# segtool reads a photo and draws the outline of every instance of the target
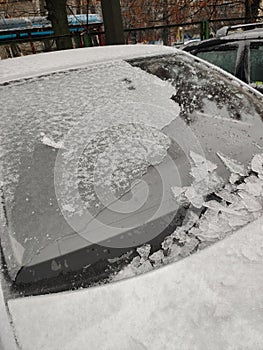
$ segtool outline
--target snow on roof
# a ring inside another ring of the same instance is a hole
[[[0,84],[8,81],[32,77],[59,71],[86,66],[91,64],[104,62],[114,60],[118,60],[132,58],[157,54],[174,53],[176,49],[155,45],[121,45],[117,46],[110,46],[86,48],[52,52],[20,57],[11,59],[2,60],[0,67]]]
[[[256,29],[244,31],[242,32],[229,32],[229,34],[228,35],[224,37],[224,39],[238,40],[257,40],[262,40],[263,38],[263,29],[261,28],[256,28]]]

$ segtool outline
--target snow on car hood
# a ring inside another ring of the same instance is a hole
[[[202,350],[207,349],[260,349],[263,342],[262,328],[263,268],[263,243],[262,226],[263,222],[262,218],[240,230],[230,237],[191,257],[146,274],[101,287],[96,287],[74,291],[9,300],[8,305],[19,344],[22,348],[30,350],[35,349],[52,350],[63,349],[67,350],[78,349],[85,349],[88,343],[91,349],[146,349],[150,346],[151,350],[170,349],[173,343],[175,350],[190,349]]]

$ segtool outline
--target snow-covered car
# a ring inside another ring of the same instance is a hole
[[[229,251],[244,246],[230,236],[239,229],[259,219],[263,213],[263,101],[260,93],[221,70],[182,51],[164,47],[136,45],[132,46],[104,47],[56,52],[3,61],[0,67],[1,123],[1,263],[0,323],[5,325],[0,332],[4,349],[84,349],[88,340],[99,349],[144,349],[149,347],[150,334],[132,334],[132,324],[140,327],[152,317],[174,319],[185,291],[195,293],[199,278],[189,286],[173,263],[229,236],[228,243],[219,242],[220,259],[213,246],[199,254],[181,262],[182,271],[207,264],[213,269],[207,272],[211,284],[214,277],[213,257],[217,257],[226,267]],[[190,349],[185,339],[173,346],[163,340],[169,338],[170,331],[164,331],[164,338],[152,335],[151,342],[152,349]],[[170,300],[176,289],[179,295],[173,310],[155,310],[154,300]],[[131,328],[120,327],[125,313],[130,314]],[[92,322],[94,335],[98,330],[106,336],[96,340],[88,329]],[[117,330],[118,334],[110,338],[107,322],[101,320],[105,317],[110,320],[112,331]],[[198,332],[196,349],[203,349],[203,339]],[[260,248],[260,226],[256,226],[255,238]],[[149,310],[140,315],[142,299]],[[140,274],[136,278],[118,283],[109,283]],[[131,309],[126,309],[125,294],[132,304]],[[222,269],[219,277],[225,280],[227,272]],[[239,264],[234,263],[237,275],[241,273]],[[178,290],[177,283],[182,283],[186,290]],[[246,266],[241,270],[250,273],[251,266]],[[232,343],[228,333],[224,344]],[[241,342],[238,330],[235,340]],[[249,248],[255,247],[252,239]],[[219,309],[219,314],[229,311]],[[141,341],[145,335],[146,345]],[[153,274],[142,274],[154,270]]]
[[[225,26],[218,30],[216,34],[216,37],[199,42],[183,46],[182,49],[214,64],[234,75],[245,82],[248,83],[262,93],[263,91],[263,22],[253,23],[243,25]]]

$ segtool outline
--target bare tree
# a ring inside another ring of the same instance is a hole
[[[245,14],[246,22],[251,22],[255,21],[255,19],[258,15],[259,10],[260,6],[261,0],[245,0]]]
[[[73,47],[68,24],[66,6],[66,0],[46,0],[46,6],[48,13],[48,19],[52,22],[52,26],[55,36],[57,36],[56,43],[58,51],[59,50],[71,49]]]
[[[126,28],[147,27],[154,25],[162,25],[177,24],[193,22],[201,22],[207,20],[216,20],[234,17],[239,18],[245,17],[247,22],[256,20],[260,6],[261,0],[176,0],[121,0],[124,23]],[[167,28],[164,28],[161,33],[164,43],[167,43],[168,39],[168,33]],[[217,23],[213,26],[217,27]],[[218,23],[219,26],[223,24]]]

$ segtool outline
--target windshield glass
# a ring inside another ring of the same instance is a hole
[[[143,257],[159,251],[166,237],[174,232],[190,214],[199,220],[203,212],[205,198],[221,188],[228,181],[229,171],[222,160],[230,157],[247,166],[262,145],[262,116],[261,101],[235,84],[221,74],[183,53],[110,63],[88,68],[58,73],[1,86],[1,146],[3,219],[6,225],[1,235],[1,242],[9,277],[17,284],[35,294],[34,283],[39,286],[35,290],[45,291],[60,290],[88,284],[104,278],[136,258],[138,247],[145,246],[140,253]],[[196,251],[201,241],[199,236],[191,234],[189,254]],[[140,271],[145,271],[154,265],[145,258],[146,264]],[[184,188],[188,194],[178,201],[177,194],[184,194]]]

